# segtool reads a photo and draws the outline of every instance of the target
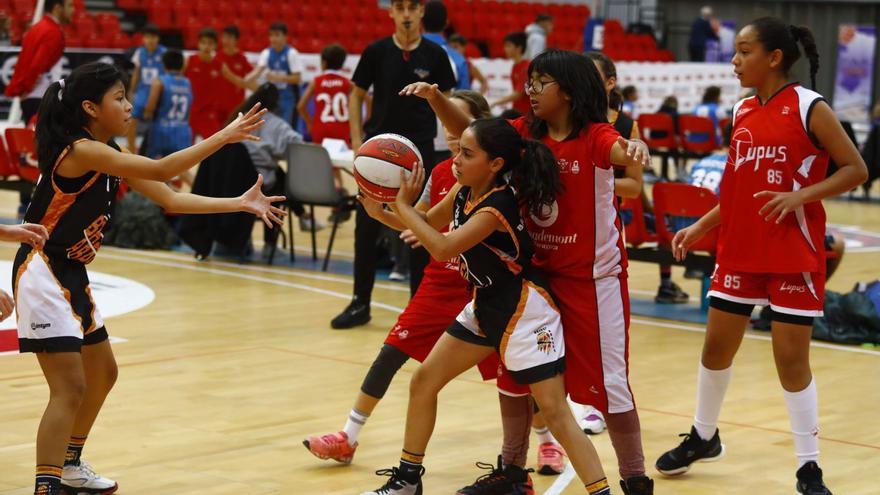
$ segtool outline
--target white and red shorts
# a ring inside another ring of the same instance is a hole
[[[718,264],[713,275],[708,296],[744,305],[769,305],[775,313],[801,317],[823,317],[825,274],[820,272],[786,273],[752,273],[729,270]]]
[[[435,271],[430,268],[426,272],[417,291],[385,339],[385,343],[391,345],[417,361],[423,362],[440,337],[468,303],[472,300],[473,294],[466,281],[456,272]],[[479,364],[479,370],[484,380],[495,379],[498,374],[498,359],[494,354]]]
[[[604,413],[623,413],[634,409],[635,403],[628,379],[628,356],[630,309],[626,273],[616,276],[594,279],[553,276],[548,277],[551,290],[561,314],[566,350],[566,390],[573,401],[581,404],[592,405]],[[517,384],[503,371],[497,382],[500,392],[514,396],[528,393],[528,389]]]

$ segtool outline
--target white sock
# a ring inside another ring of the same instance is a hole
[[[709,370],[700,363],[698,375],[697,405],[694,421],[694,426],[699,436],[704,440],[711,440],[717,430],[717,424],[725,394],[732,377],[732,366],[723,370]]]
[[[542,428],[533,428],[538,437],[540,444],[551,443],[558,444],[558,442],[550,431],[548,427],[546,426]]]
[[[800,467],[811,461],[819,462],[819,443],[818,434],[819,430],[818,409],[818,396],[814,378],[805,389],[798,392],[790,392],[783,390],[785,402],[787,407],[794,441],[795,451]]]
[[[369,417],[369,415],[363,413],[353,408],[350,413],[343,430],[347,435],[349,445],[353,445],[356,443],[359,432],[366,422]]]

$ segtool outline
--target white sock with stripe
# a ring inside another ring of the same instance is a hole
[[[370,416],[361,412],[354,408],[350,412],[343,430],[348,435],[348,442],[351,446],[355,444],[360,431]]]
[[[550,431],[548,427],[546,426],[540,428],[533,428],[538,437],[540,444],[549,443],[558,444],[558,442]]]
[[[818,434],[819,430],[818,407],[818,396],[814,378],[806,388],[798,392],[790,392],[783,390],[785,401],[789,416],[794,441],[795,451],[800,467],[811,461],[818,462],[819,454],[819,443]]]
[[[694,421],[694,427],[702,440],[711,440],[717,430],[717,424],[725,394],[732,377],[732,366],[722,370],[710,370],[700,363],[698,374],[698,383],[696,411]]]

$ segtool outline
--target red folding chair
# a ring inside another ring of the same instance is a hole
[[[637,198],[624,198],[620,207],[620,211],[625,229],[625,239],[627,244],[633,247],[637,247],[645,243],[658,241],[656,233],[649,232],[645,219],[644,209],[641,196]]]
[[[676,138],[675,123],[671,115],[664,113],[650,113],[646,114],[641,114],[638,118],[638,126],[640,131],[641,137],[649,147],[652,154],[661,157],[661,176],[667,180],[669,177],[668,170],[669,160],[671,156],[677,163],[678,157],[678,144]]]
[[[40,176],[36,154],[35,134],[32,129],[22,128],[8,128],[5,132],[5,137],[13,163],[17,170],[17,174],[23,179],[35,183]]]
[[[701,217],[718,205],[718,199],[713,191],[697,186],[686,184],[667,182],[655,183],[653,190],[654,210],[658,242],[671,245],[672,239],[677,231],[694,223]],[[713,229],[691,247],[690,251],[701,251],[715,253],[717,246],[719,229]]]
[[[697,158],[701,158],[710,154],[718,148],[715,125],[710,118],[692,115],[679,115],[679,133],[681,148],[688,157]],[[708,138],[704,140],[694,141],[695,136],[703,136]]]

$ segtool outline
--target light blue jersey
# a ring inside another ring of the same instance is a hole
[[[155,158],[168,155],[192,145],[192,133],[189,123],[193,97],[190,81],[184,76],[178,73],[161,75],[160,77],[163,87],[155,120],[149,139],[148,155]]]
[[[149,94],[151,85],[156,78],[165,74],[164,66],[162,62],[162,57],[166,50],[166,47],[159,45],[153,53],[149,53],[145,47],[141,47],[136,50],[131,60],[139,67],[138,78],[138,83],[135,89],[132,102],[133,107],[132,112],[134,118],[142,119],[144,110]]]
[[[693,185],[711,190],[718,196],[720,184],[726,165],[728,156],[726,151],[716,153],[708,156],[701,159],[693,165],[689,178],[688,183]]]

